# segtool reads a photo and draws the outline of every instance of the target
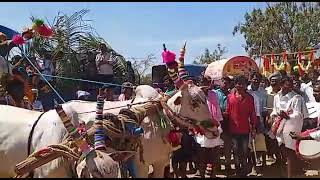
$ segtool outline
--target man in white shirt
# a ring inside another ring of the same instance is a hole
[[[294,176],[296,172],[298,164],[298,160],[295,153],[295,141],[290,136],[290,132],[301,132],[303,123],[304,116],[308,116],[304,113],[303,106],[304,101],[302,96],[294,92],[292,89],[293,88],[292,79],[288,77],[283,77],[281,83],[281,91],[275,95],[274,100],[274,105],[272,113],[270,115],[273,119],[280,116],[282,119],[276,133],[276,138],[280,147],[282,157],[285,157],[287,162],[287,177],[290,178]]]
[[[316,83],[319,76],[318,72],[315,69],[314,71],[310,71],[307,76],[306,82],[301,84],[301,91],[305,93],[308,98],[308,101],[305,102],[316,102],[315,98],[313,94],[313,87]]]
[[[54,93],[50,87],[45,80],[41,77],[40,76],[40,80],[38,84],[39,96],[40,101],[42,102],[43,108],[45,112],[50,110],[54,108]],[[43,57],[37,59],[37,62],[39,69],[43,75],[53,75],[54,73],[54,68],[53,64],[51,60],[51,55],[44,49],[42,49],[41,52]],[[44,76],[44,77],[48,82],[52,84],[53,77],[52,79],[52,77]]]
[[[113,66],[114,62],[111,57],[111,51],[107,48],[106,44],[102,43],[101,43],[99,47],[100,53],[96,55],[96,65],[98,73],[98,81],[104,82],[107,83],[112,83],[113,79],[114,72],[113,71]]]

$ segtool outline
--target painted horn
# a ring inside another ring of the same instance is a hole
[[[176,56],[173,52],[167,50],[165,46],[165,44],[163,44],[163,50],[162,55],[163,61],[166,65],[167,67],[168,73],[170,77],[173,81],[176,87],[179,88],[184,84],[184,81],[178,77],[178,72],[177,68],[178,64],[175,60]]]
[[[81,137],[81,136],[78,132],[75,126],[71,123],[71,119],[67,115],[63,109],[61,105],[58,105],[55,110],[56,110],[56,111],[61,119],[65,127],[72,138],[77,139]]]
[[[82,154],[86,156],[88,154],[92,151],[92,147],[88,144],[85,138],[81,137],[81,135],[75,127],[71,122],[71,120],[67,115],[60,104],[56,107],[56,111],[61,119],[65,127],[70,135],[74,140],[76,145],[80,150],[82,153]]]
[[[105,140],[106,138],[103,129],[103,115],[104,101],[104,97],[100,95],[100,92],[99,95],[97,97],[96,115],[96,116],[94,124],[95,125],[94,142],[94,148],[97,149],[106,149],[106,145]]]
[[[186,41],[184,45],[180,50],[180,52],[178,62],[178,73],[180,78],[184,80],[187,80],[188,76],[189,77],[188,73],[184,67],[184,57],[185,55]]]

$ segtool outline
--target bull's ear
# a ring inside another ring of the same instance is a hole
[[[134,151],[116,151],[109,154],[109,155],[114,161],[123,162],[127,161],[130,158],[136,154],[136,152]]]
[[[181,98],[181,96],[177,96],[177,97],[174,101],[175,106],[176,105],[180,105],[181,103],[182,96]]]

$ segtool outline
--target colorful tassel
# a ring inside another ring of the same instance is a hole
[[[32,28],[33,27],[35,27],[40,26],[44,24],[44,21],[41,19],[35,19],[33,22]]]
[[[29,40],[29,39],[33,38],[33,30],[31,29],[27,29],[22,32],[22,36],[25,40]]]
[[[21,45],[25,43],[25,42],[22,36],[18,35],[14,35],[12,39],[12,42],[16,45]]]
[[[46,25],[44,23],[43,25],[36,27],[35,30],[40,36],[45,37],[47,38],[52,36],[53,35],[53,31]]]
[[[179,88],[184,84],[184,81],[180,78],[179,77],[177,72],[178,64],[175,60],[175,53],[173,57],[173,55],[169,55],[166,53],[162,53],[163,57],[163,62],[165,62],[167,67],[168,73],[170,77],[173,81],[176,87]],[[164,52],[170,52],[166,50],[165,44],[163,44]]]
[[[64,125],[67,130],[67,131],[73,138],[77,139],[81,137],[81,136],[78,132],[77,130],[71,122],[71,120],[70,119],[62,108],[61,104],[60,106],[57,106],[56,110]]]
[[[167,50],[165,46],[165,44],[163,44],[163,50],[162,55],[163,63],[168,64],[169,64],[175,61],[176,57],[176,54],[172,52]]]
[[[106,149],[106,145],[105,141],[106,139],[104,134],[103,125],[103,114],[104,100],[103,96],[98,95],[97,100],[96,115],[95,126],[94,143],[95,149]]]
[[[314,50],[312,48],[309,55],[309,62],[310,60],[313,64],[314,60]]]
[[[184,67],[184,58],[185,52],[186,42],[183,47],[180,51],[178,63],[178,73],[180,78],[184,80],[187,80],[189,76],[185,68]]]

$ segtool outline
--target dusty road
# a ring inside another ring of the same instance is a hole
[[[249,173],[248,178],[277,178],[281,177],[281,174],[283,174],[279,168],[273,164],[274,162],[270,160],[267,160],[267,166],[265,169],[261,169],[261,165],[260,167],[258,163],[257,172],[257,174],[250,174]],[[304,175],[299,176],[299,177],[304,178],[320,178],[319,171],[319,170],[309,168],[307,171]],[[217,177],[220,178],[225,178],[227,177],[225,172],[224,170],[225,168],[223,164],[221,167],[221,169],[218,173],[217,171]],[[191,178],[200,178],[200,175],[194,174],[189,174],[188,177]],[[231,165],[233,171],[229,177],[232,178],[236,176],[232,175],[233,174],[234,174],[234,164]],[[209,175],[207,170],[207,174],[206,177],[209,178]],[[320,169],[320,165],[319,168],[317,169]]]

